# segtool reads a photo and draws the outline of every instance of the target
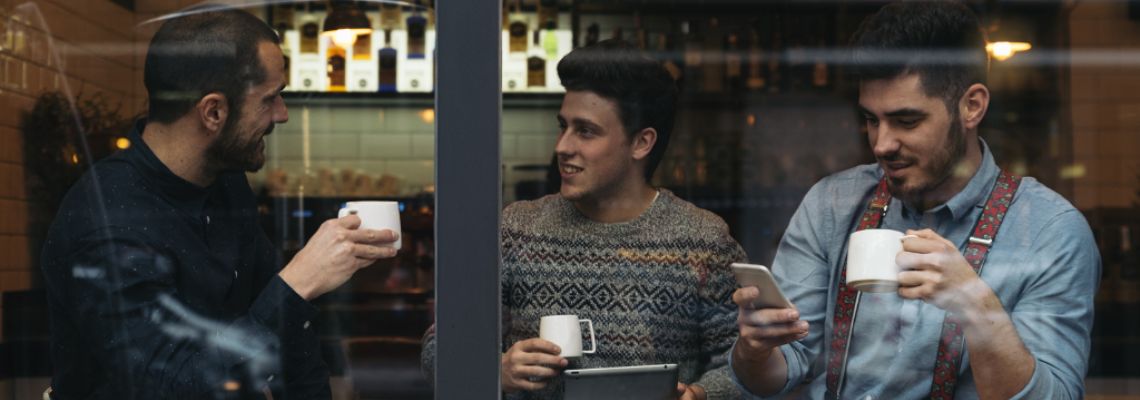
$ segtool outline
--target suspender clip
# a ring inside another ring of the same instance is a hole
[[[976,244],[982,245],[987,247],[991,247],[994,239],[988,238],[980,238],[973,236],[971,236],[968,241],[971,243]]]

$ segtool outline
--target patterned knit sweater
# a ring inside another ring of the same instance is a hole
[[[710,400],[740,397],[726,367],[727,353],[737,337],[737,309],[730,299],[736,285],[728,264],[747,259],[742,249],[730,236],[722,219],[685,201],[663,189],[647,211],[633,221],[605,225],[588,219],[558,194],[537,200],[515,202],[504,211],[502,228],[503,350],[522,340],[538,337],[539,320],[544,315],[573,314],[593,321],[597,342],[597,352],[571,361],[570,369],[669,363],[679,364],[679,380],[704,387]],[[517,393],[508,398],[529,399],[560,399],[563,388],[560,380],[556,380],[543,391]],[[424,366],[430,373],[435,347],[431,330],[425,337]]]

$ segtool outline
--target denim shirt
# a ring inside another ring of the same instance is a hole
[[[1036,362],[1031,380],[1015,398],[1040,399],[1082,398],[1093,322],[1093,303],[1101,272],[1100,257],[1091,231],[1084,217],[1069,202],[1031,177],[1023,179],[982,268],[981,279],[993,290],[1012,319],[1015,329]],[[826,391],[826,367],[839,272],[845,260],[847,237],[853,232],[883,172],[876,164],[867,164],[824,178],[810,190],[793,217],[777,251],[772,269],[781,289],[798,308],[802,319],[811,324],[807,338],[780,347],[788,364],[788,377],[781,396],[803,384],[806,398],[822,399]],[[929,395],[944,312],[933,305],[899,297],[896,292],[862,294],[853,329],[841,399],[919,399]],[[893,197],[881,227],[900,231],[929,228],[964,248],[1000,171],[985,143],[980,140],[984,158],[978,171],[963,190],[943,204],[921,213]],[[967,351],[960,366],[956,399],[978,399]]]

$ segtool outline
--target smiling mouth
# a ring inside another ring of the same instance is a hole
[[[578,167],[564,164],[560,166],[560,172],[565,175],[572,175],[583,171],[583,168]]]

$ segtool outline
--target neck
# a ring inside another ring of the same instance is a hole
[[[206,187],[212,184],[218,175],[218,171],[211,171],[205,161],[205,150],[209,145],[202,139],[209,136],[199,134],[194,127],[188,125],[182,119],[169,124],[164,124],[152,122],[147,123],[142,134],[142,140],[162,163],[177,176],[200,187]]]
[[[951,167],[949,174],[943,182],[928,192],[921,194],[912,202],[914,207],[920,211],[925,211],[945,203],[964,189],[979,170],[982,160],[981,142],[974,135],[970,135],[973,139],[968,141],[965,154],[957,164]]]
[[[598,196],[598,198],[579,200],[572,202],[576,209],[591,220],[602,223],[616,223],[627,222],[635,219],[645,212],[652,204],[658,192],[641,178],[636,185],[625,185],[618,192],[608,196]]]

